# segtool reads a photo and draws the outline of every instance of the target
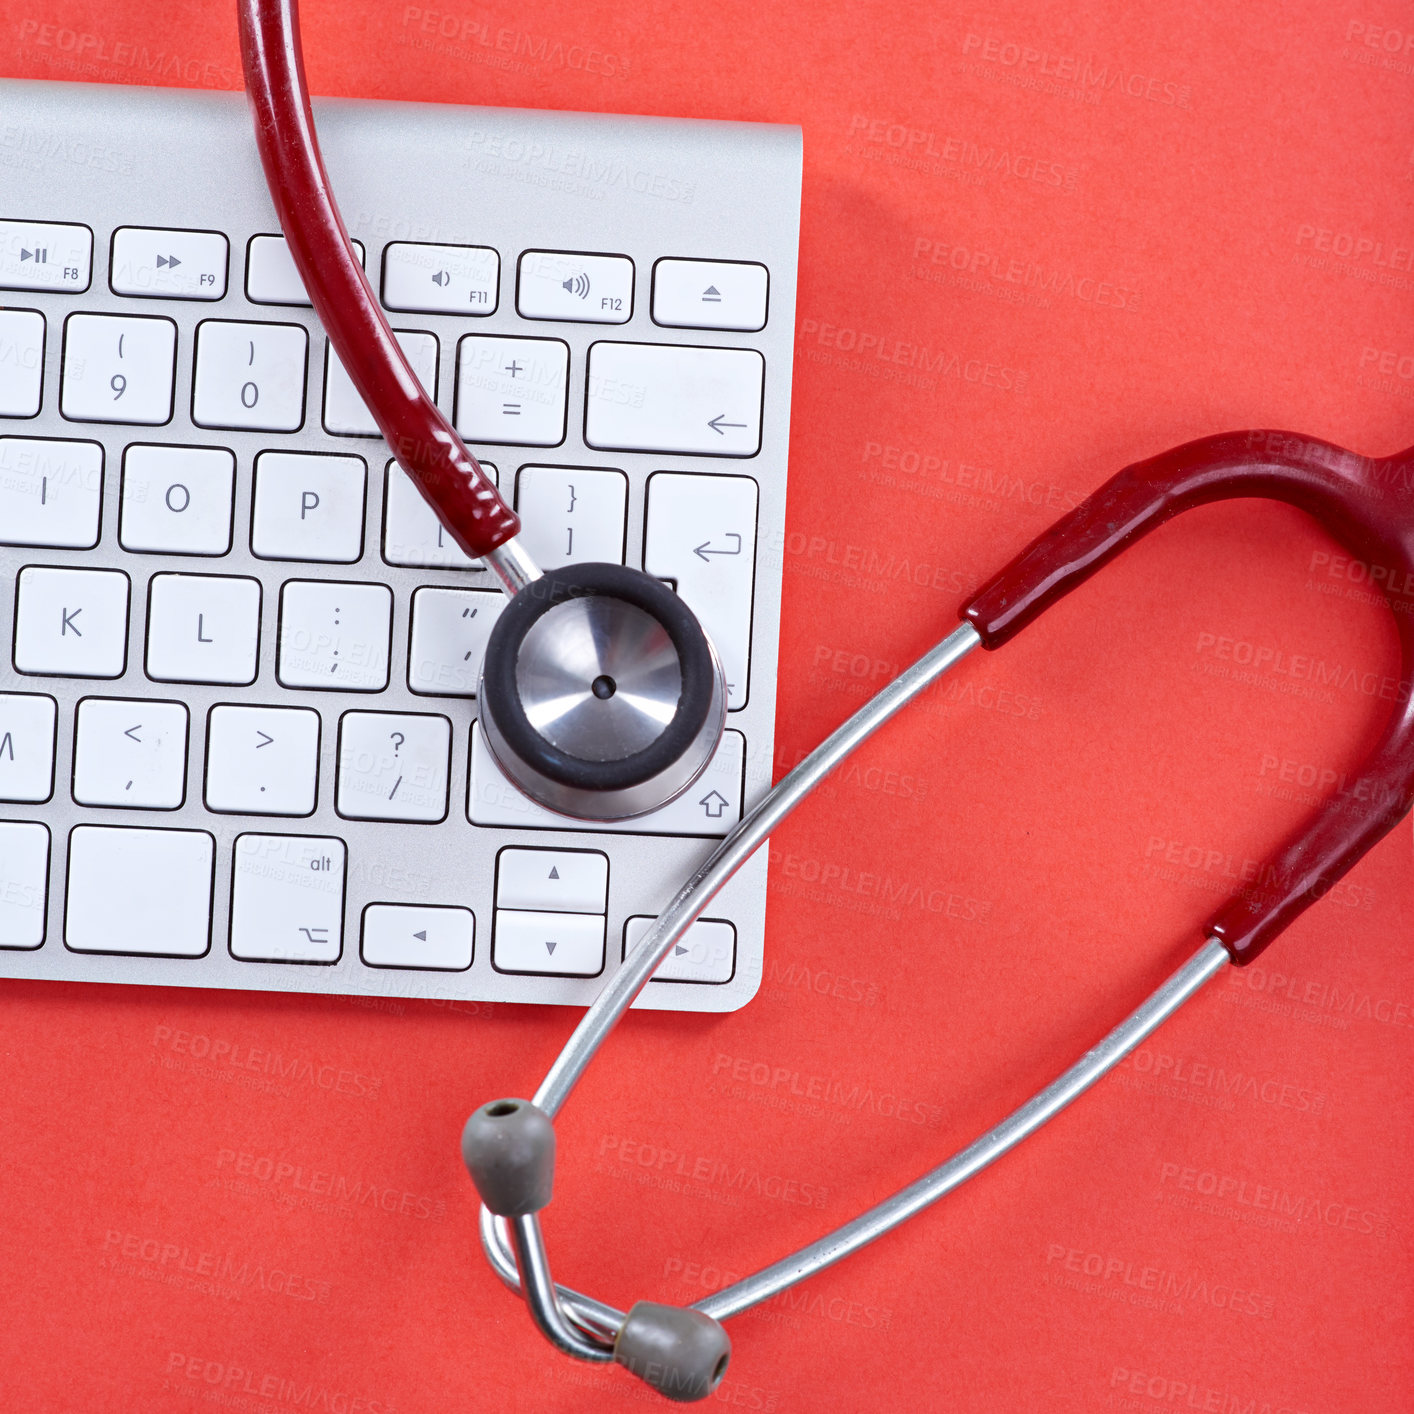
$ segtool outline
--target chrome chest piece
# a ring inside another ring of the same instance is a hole
[[[550,571],[519,586],[497,621],[487,645],[478,695],[478,714],[485,741],[504,773],[528,796],[556,813],[593,821],[630,818],[658,808],[685,790],[710,762],[725,725],[726,691],[722,667],[710,642],[690,610],[667,586],[640,571],[609,564],[580,564]]]

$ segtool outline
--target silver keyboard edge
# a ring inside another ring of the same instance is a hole
[[[59,700],[54,796],[45,805],[0,804],[0,819],[46,823],[51,837],[46,943],[35,951],[0,949],[0,976],[447,1000],[587,1005],[619,962],[626,919],[657,912],[714,845],[712,839],[620,836],[580,830],[518,831],[470,825],[465,814],[471,701],[410,694],[404,656],[413,587],[489,588],[486,574],[389,568],[381,559],[384,446],[322,433],[323,335],[310,309],[247,302],[244,263],[249,237],[279,231],[259,169],[243,94],[19,80],[0,80],[0,164],[5,168],[6,218],[87,224],[94,232],[92,281],[85,294],[4,291],[4,304],[46,315],[43,406],[38,418],[0,418],[0,435],[96,439],[106,450],[99,548],[87,551],[0,547],[0,611],[13,626],[15,571],[24,564],[126,569],[133,578],[127,671],[115,680],[28,678],[0,665],[0,692],[43,692]],[[628,563],[641,565],[645,482],[654,470],[752,475],[760,489],[749,702],[727,724],[747,734],[746,806],[768,790],[772,773],[801,176],[800,129],[754,124],[332,99],[314,101],[327,166],[352,237],[365,243],[375,291],[384,245],[399,240],[494,246],[501,254],[500,301],[493,317],[390,313],[393,326],[431,330],[440,340],[440,404],[450,411],[457,339],[468,332],[554,336],[571,345],[570,428],[560,448],[476,447],[501,467],[504,487],[522,464],[617,467],[629,475]],[[586,349],[601,338],[760,349],[768,362],[760,453],[743,459],[593,451],[581,443]],[[218,840],[210,955],[197,961],[74,954],[63,943],[68,831],[79,823],[209,830]],[[492,896],[497,851],[513,844],[606,851],[611,858],[606,974],[587,980],[508,976],[491,968]],[[233,838],[250,832],[339,836],[349,845],[342,957],[334,966],[241,963],[227,952]],[[290,691],[275,682],[277,585],[288,579],[366,578],[395,586],[391,687],[379,694]],[[179,698],[191,707],[187,802],[175,812],[77,807],[70,797],[74,704],[87,695]],[[258,684],[245,689],[149,682],[142,670],[148,579],[172,571],[257,576],[264,583]],[[318,810],[304,818],[211,815],[200,801],[207,710],[220,702],[315,708],[323,715]],[[71,312],[161,314],[177,322],[179,353],[174,418],[162,427],[64,422],[57,413],[63,318]],[[444,713],[454,721],[449,818],[439,826],[343,820],[333,809],[338,718],[349,709]],[[214,432],[190,424],[193,335],[202,319],[303,322],[311,333],[306,419],[299,433]],[[250,553],[251,465],[261,450],[354,452],[369,463],[364,556],[355,565],[260,561]],[[238,461],[232,549],[218,558],[122,553],[117,542],[122,448],[133,442],[230,447]],[[616,325],[521,320],[514,310],[518,252],[543,247],[627,253],[636,265],[632,319]],[[661,256],[758,261],[770,268],[769,322],[759,333],[658,328],[650,320],[651,265]],[[227,295],[218,301],[144,299],[112,294],[107,273],[113,230],[126,225],[224,231],[230,239]],[[475,911],[475,962],[467,973],[399,972],[366,967],[358,958],[362,912],[369,903],[461,904]],[[729,984],[660,983],[646,989],[641,1006],[720,1013],[745,1005],[762,982],[767,862],[764,848],[715,899],[709,913],[737,925],[737,969]]]

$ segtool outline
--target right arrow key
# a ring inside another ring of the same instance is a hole
[[[661,982],[684,982],[722,985],[732,980],[735,968],[736,930],[731,922],[724,920],[698,920],[691,925],[682,939],[672,947],[654,972],[652,981]],[[642,916],[633,916],[626,921],[624,939],[625,957],[638,945],[655,920]]]

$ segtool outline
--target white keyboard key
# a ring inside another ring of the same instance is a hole
[[[484,561],[467,556],[456,543],[403,469],[390,460],[387,465],[387,483],[383,554],[386,562],[392,565],[414,567],[485,570]],[[493,484],[499,486],[499,474],[496,465],[478,458],[479,464]]]
[[[49,833],[45,825],[37,823],[0,821],[0,949],[32,949],[40,947],[44,941],[48,875]]]
[[[695,613],[719,653],[727,680],[729,711],[745,706],[747,699],[758,487],[752,478],[734,476],[655,473],[648,482],[644,567],[650,575],[675,580],[678,594]]]
[[[482,740],[479,726],[473,723],[469,793],[469,819],[477,825],[619,833],[722,837],[740,820],[745,739],[740,732],[728,730],[704,772],[682,796],[655,811],[635,819],[611,822],[571,822],[529,800],[504,776]]]
[[[164,317],[73,314],[65,321],[63,367],[60,404],[63,416],[73,420],[155,425],[167,423],[172,415],[176,335],[176,323]]]
[[[302,325],[207,320],[197,328],[192,421],[202,427],[291,432],[303,424],[308,342],[308,333]]]
[[[224,298],[227,284],[228,239],[220,232],[134,227],[121,227],[114,231],[109,282],[115,293],[127,296],[204,300],[209,301]]]
[[[579,913],[605,913],[607,908],[609,862],[605,854],[595,851],[506,848],[497,857],[496,906],[505,909]]]
[[[736,929],[730,922],[715,920],[698,920],[691,925],[683,938],[672,947],[652,975],[653,981],[723,984],[732,980],[735,968]],[[634,949],[656,920],[642,915],[627,919],[625,931],[625,957]]]
[[[323,419],[325,429],[329,434],[377,437],[381,435],[375,421],[355,389],[342,363],[326,340],[325,383]],[[395,336],[422,386],[434,401],[437,397],[439,348],[438,341],[433,334],[419,331],[396,330]]]
[[[205,806],[214,812],[306,816],[313,812],[316,799],[321,721],[318,713],[308,708],[220,705],[212,708],[209,719],[205,789]]]
[[[516,508],[522,519],[521,541],[542,571],[578,562],[623,563],[626,525],[627,479],[621,471],[527,465],[518,474]]]
[[[291,580],[282,587],[277,675],[282,686],[352,691],[382,691],[388,684],[392,599],[391,590],[385,585]]]
[[[55,733],[57,710],[55,699],[35,694],[0,694],[0,801],[41,802],[48,800],[53,788]]]
[[[351,563],[361,558],[363,544],[366,465],[362,457],[266,451],[256,456],[252,546],[253,553],[262,558]]]
[[[634,271],[633,260],[623,256],[528,250],[519,259],[517,308],[521,317],[616,324],[625,322],[632,316]]]
[[[125,573],[111,570],[78,570],[28,566],[20,572],[17,591],[14,665],[18,672],[115,679],[125,671],[129,584]]]
[[[222,448],[133,444],[124,451],[119,541],[126,551],[222,556],[230,549],[235,465],[234,453]]]
[[[585,442],[596,448],[691,453],[725,456],[753,456],[760,450],[764,358],[755,350],[599,342],[589,350]]]
[[[333,963],[341,954],[346,847],[338,838],[247,834],[236,839],[231,917],[230,952],[241,960],[293,963]]]
[[[437,715],[347,712],[340,721],[337,813],[355,819],[438,822],[447,815],[451,732],[450,720]]]
[[[0,310],[0,416],[31,417],[38,413],[41,401],[45,323],[42,313],[29,310]]]
[[[588,915],[550,912],[523,912],[497,908],[494,918],[492,956],[493,965],[498,971],[583,976],[595,976],[604,969],[606,919],[603,914]]]
[[[80,225],[7,220],[0,222],[0,288],[75,293],[84,291],[89,286],[93,237],[88,227]]]
[[[161,809],[177,809],[185,798],[188,716],[187,707],[177,702],[89,698],[78,705],[72,796],[82,805]]]
[[[498,304],[499,254],[489,247],[396,242],[386,246],[383,259],[382,296],[384,306],[390,310],[479,315],[494,314]]]
[[[103,469],[103,447],[92,441],[0,437],[0,543],[86,549],[98,542]]]
[[[177,957],[200,957],[208,951],[213,885],[214,839],[204,831],[96,826],[78,826],[70,834],[65,942],[72,950]]]
[[[462,436],[472,441],[540,446],[557,446],[565,437],[568,366],[568,346],[559,340],[468,335],[459,342],[456,396],[456,427]]]
[[[474,950],[474,917],[470,909],[446,906],[371,904],[364,910],[361,953],[364,964],[372,967],[450,971],[464,971],[471,966]]]
[[[251,302],[309,306],[310,300],[282,235],[257,235],[250,240],[247,255],[246,286],[247,297]],[[352,244],[360,264],[365,263],[365,251],[362,243],[354,239]]]
[[[153,576],[150,587],[146,663],[147,675],[159,681],[244,685],[255,681],[258,658],[261,594],[260,582],[250,578],[170,573]]]
[[[427,587],[418,589],[413,596],[408,685],[412,692],[425,695],[474,696],[477,690],[486,643],[495,622],[507,602],[505,595],[497,591],[468,591]]]
[[[692,259],[661,259],[654,265],[652,314],[655,324],[672,327],[715,329],[749,332],[763,329],[767,318],[768,274],[766,267],[757,263],[708,261]]]

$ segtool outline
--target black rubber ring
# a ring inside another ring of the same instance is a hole
[[[617,565],[586,563],[550,570],[514,595],[494,625],[486,647],[483,672],[484,703],[509,749],[538,773],[566,787],[595,791],[623,790],[643,784],[674,764],[692,745],[706,721],[712,705],[715,673],[707,637],[688,606],[667,586],[643,572]],[[678,654],[682,683],[673,718],[652,745],[618,761],[590,761],[552,746],[531,724],[523,708],[515,676],[520,648],[532,626],[549,610],[572,599],[593,596],[616,598],[640,608],[663,627]]]

